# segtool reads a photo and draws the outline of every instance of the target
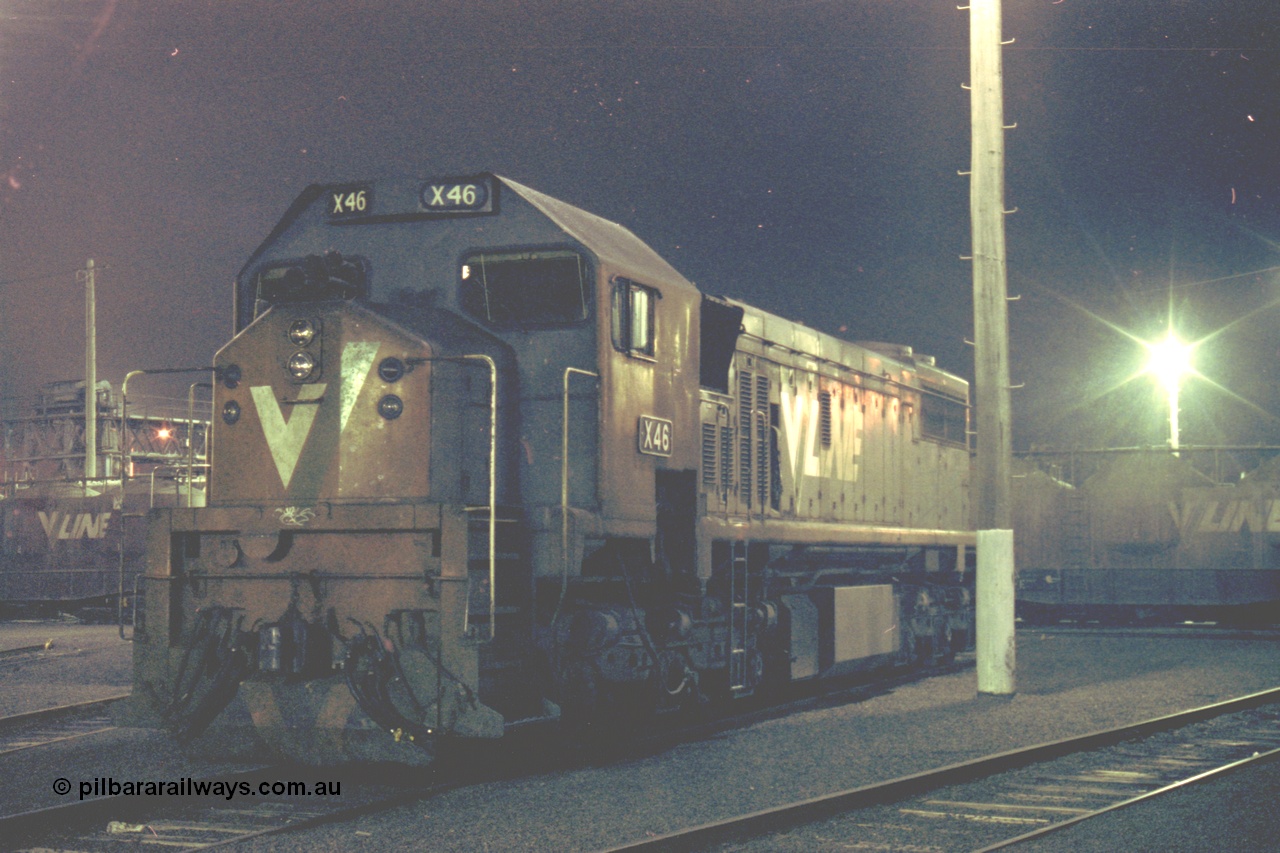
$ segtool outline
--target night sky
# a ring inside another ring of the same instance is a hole
[[[117,385],[129,369],[205,365],[231,331],[231,279],[306,184],[390,175],[432,176],[491,170],[629,227],[699,286],[855,339],[906,343],[964,376],[972,374],[968,186],[969,132],[967,13],[942,0],[455,2],[0,0],[0,396],[28,394],[40,383],[83,376],[83,291],[75,272],[91,256],[98,265],[98,375]],[[1142,366],[1143,350],[1120,331],[1155,339],[1172,320],[1183,338],[1204,339],[1195,361],[1204,376],[1183,389],[1183,444],[1280,442],[1280,2],[1263,0],[1004,0],[1004,61],[1007,191],[1010,307],[1015,447],[1155,444],[1164,441],[1166,412],[1151,377],[1123,383]],[[166,389],[152,378],[130,387],[135,394]]]

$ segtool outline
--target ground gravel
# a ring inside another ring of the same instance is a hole
[[[898,687],[863,702],[793,714],[637,758],[461,788],[398,809],[344,824],[239,844],[246,851],[324,851],[420,849],[434,851],[593,851],[672,830],[894,778],[985,755],[1132,722],[1280,686],[1280,658],[1272,641],[1147,637],[1070,637],[1024,632],[1018,635],[1017,693],[1007,698],[978,695],[973,670]],[[106,775],[194,773],[193,766],[161,738],[144,730],[120,730],[111,738],[45,755],[42,763],[19,769],[7,764],[0,782],[0,803],[31,799],[20,794],[69,771]],[[101,650],[113,659],[67,660],[61,675],[65,692],[118,687],[100,684],[96,672],[117,683],[128,668],[128,650],[105,643]],[[54,700],[39,684],[0,681],[4,703]],[[334,777],[335,770],[316,770],[316,779]]]
[[[1270,642],[1248,641],[1060,637],[1032,634],[1019,636],[1018,692],[1011,697],[979,696],[973,671],[911,684],[858,704],[796,714],[632,761],[462,789],[417,804],[343,825],[243,846],[245,850],[366,850],[427,849],[433,851],[592,851],[684,827],[902,776],[997,752],[1146,719],[1280,685],[1280,657]]]
[[[82,625],[78,621],[41,620],[0,623],[0,717],[77,702],[88,701],[129,692],[131,679],[131,643],[121,640],[118,626]],[[13,652],[40,646],[40,651]]]

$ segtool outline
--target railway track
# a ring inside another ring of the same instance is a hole
[[[1207,623],[1190,623],[1163,625],[1105,625],[1094,623],[1070,623],[1064,622],[1048,625],[1018,624],[1018,633],[1025,635],[1062,636],[1090,636],[1136,638],[1157,638],[1243,640],[1280,640],[1280,627],[1260,627],[1248,628]]]
[[[840,691],[761,707],[668,728],[655,727],[603,752],[593,749],[563,750],[563,738],[548,737],[546,727],[532,726],[511,732],[507,743],[488,745],[505,756],[502,760],[487,760],[486,745],[474,745],[444,756],[422,779],[421,771],[388,785],[386,768],[374,769],[379,778],[371,781],[371,771],[320,769],[297,770],[271,766],[254,767],[235,774],[205,779],[186,779],[180,794],[151,796],[93,790],[87,798],[25,813],[0,817],[0,840],[39,850],[111,851],[142,844],[157,845],[174,851],[207,849],[257,837],[346,821],[409,803],[426,800],[445,791],[480,782],[554,770],[568,765],[610,763],[669,749],[674,743],[702,739],[735,727],[745,727],[766,718],[824,706],[862,700],[908,681],[957,671],[973,664],[968,659],[867,684],[852,684]],[[29,719],[61,712],[66,720],[24,719],[19,727],[33,741],[23,749],[53,742],[59,726],[95,719],[88,704],[23,716]],[[290,781],[309,787],[290,794],[260,793],[259,785]],[[216,786],[218,791],[237,790],[231,799],[219,793],[197,796],[191,792]],[[317,797],[312,790],[320,779],[338,787]],[[0,740],[3,744],[5,721],[0,720]]]
[[[110,715],[110,706],[127,698],[129,694],[121,694],[111,697],[66,705],[0,718],[0,756],[48,744],[70,740],[109,730],[115,727]]]
[[[691,828],[613,848],[608,853],[650,853],[693,850],[796,851],[860,849],[938,853],[1000,849],[1255,761],[1273,758],[1280,750],[1280,690],[1273,690],[1137,724],[1019,750]]]
[[[17,667],[25,666],[36,661],[46,661],[58,658],[83,654],[82,649],[56,644],[51,640],[43,644],[31,645],[0,650],[0,671]]]
[[[409,787],[380,784],[353,772],[289,769],[277,766],[264,766],[214,778],[174,780],[181,792],[141,796],[125,792],[101,795],[60,805],[0,818],[0,838],[5,839],[5,850],[75,851],[83,853],[137,849],[140,844],[175,851],[202,850],[283,832],[356,819],[362,815],[421,800],[455,785],[438,783]],[[106,791],[110,780],[97,780]]]
[[[41,850],[108,851],[137,848],[140,843],[174,850],[200,850],[283,831],[356,818],[362,814],[421,799],[450,785],[379,785],[360,773],[259,765],[208,778],[140,779],[107,775],[89,778],[72,772],[54,782],[55,793],[68,797],[68,803],[0,817],[0,847],[4,850],[35,849]],[[129,697],[121,695],[0,718],[0,757],[113,730],[110,706]],[[157,793],[148,793],[147,784],[155,784]],[[89,792],[76,786],[93,785]]]

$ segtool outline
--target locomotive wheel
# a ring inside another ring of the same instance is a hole
[[[943,627],[941,636],[939,640],[936,644],[936,650],[935,659],[940,662],[945,663],[951,663],[954,659],[956,654],[955,635],[949,623]]]
[[[902,651],[904,664],[909,667],[915,667],[919,665],[923,656],[921,647],[920,638],[909,627],[904,627],[902,639]]]
[[[660,656],[659,665],[656,669],[662,692],[669,697],[677,697],[686,692],[690,682],[691,674],[681,657],[676,653],[663,652]]]

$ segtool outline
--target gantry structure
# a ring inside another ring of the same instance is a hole
[[[97,470],[86,470],[86,429],[84,381],[46,384],[35,396],[0,401],[0,485],[47,481],[121,480],[122,466],[128,464],[130,478],[161,467],[205,469],[210,407],[208,401],[130,395],[126,409],[108,381],[97,382]],[[122,421],[122,409],[128,414]]]

